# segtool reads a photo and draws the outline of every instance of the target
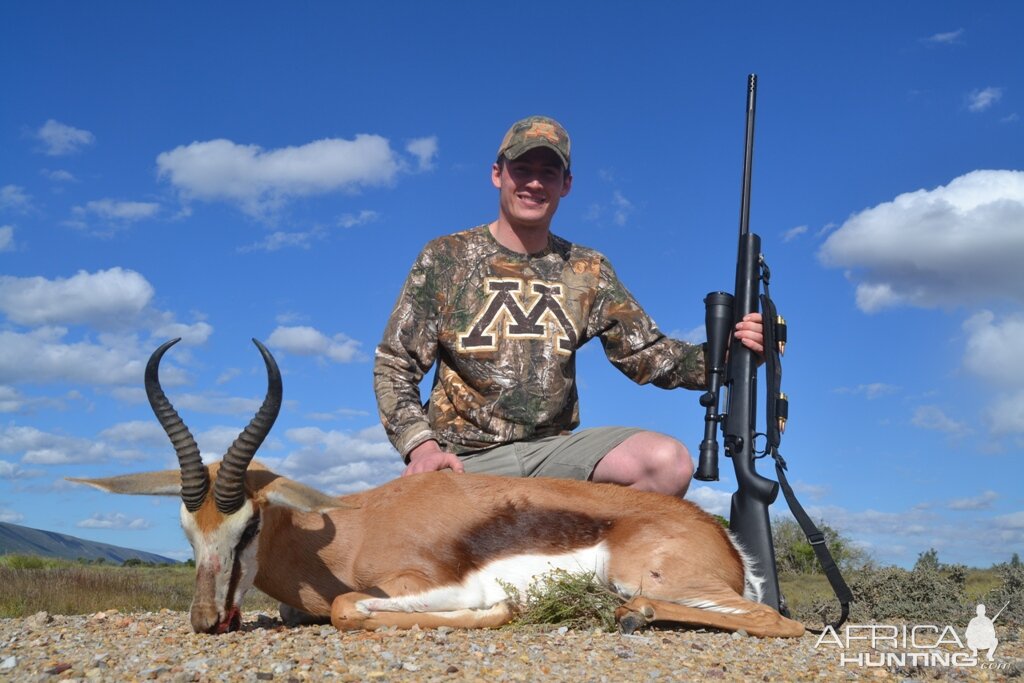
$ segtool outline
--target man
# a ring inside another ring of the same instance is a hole
[[[376,352],[374,374],[379,413],[389,437],[407,464],[403,475],[447,469],[517,476],[550,476],[616,483],[678,496],[685,494],[694,467],[686,446],[667,435],[633,428],[613,427],[580,430],[575,374],[575,351],[589,339],[599,337],[610,361],[634,381],[666,388],[704,388],[704,347],[666,338],[621,283],[604,255],[551,234],[550,225],[561,199],[569,194],[572,184],[569,135],[555,119],[533,115],[514,124],[505,135],[492,168],[492,182],[499,194],[499,215],[494,222],[430,241],[413,266]],[[735,327],[734,336],[760,355],[763,342],[760,314],[752,314]],[[437,361],[436,375],[427,406],[422,406],[418,383]]]

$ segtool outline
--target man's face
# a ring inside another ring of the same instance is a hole
[[[538,147],[527,152],[515,159],[500,165],[495,163],[492,169],[492,182],[499,191],[500,213],[514,227],[548,227],[557,209],[560,199],[568,194],[571,186],[571,175],[566,174],[559,158],[553,150],[543,147]]]

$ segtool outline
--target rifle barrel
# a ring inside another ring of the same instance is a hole
[[[750,199],[753,157],[754,135],[754,125],[756,110],[756,101],[757,79],[756,74],[749,74],[748,79],[748,86],[746,110],[746,122],[745,143],[740,218],[740,234],[745,236],[749,231]]]

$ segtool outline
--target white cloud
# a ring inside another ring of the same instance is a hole
[[[64,398],[73,400],[78,398],[71,393],[65,397],[42,395],[44,396],[26,396],[13,386],[7,385],[0,385],[0,413],[27,413],[40,408],[53,409],[63,409],[65,405]]]
[[[691,487],[686,494],[686,499],[697,504],[707,512],[727,517],[730,515],[732,494],[728,492],[702,485],[702,486]]]
[[[927,405],[916,408],[911,419],[913,425],[923,429],[942,432],[954,436],[960,436],[971,432],[968,425],[948,416],[941,408],[931,405]]]
[[[1024,388],[1024,356],[1021,352],[1021,340],[1024,336],[1024,315],[1018,314],[1008,316],[997,322],[994,313],[983,309],[969,318],[962,324],[967,336],[964,358],[964,366],[975,375],[997,386]]]
[[[239,248],[239,252],[262,251],[272,252],[285,248],[296,248],[309,249],[313,242],[324,238],[327,233],[321,228],[315,226],[309,230],[296,232],[275,231],[259,242]]]
[[[43,142],[46,147],[44,151],[51,156],[60,156],[75,153],[95,142],[95,137],[91,132],[75,128],[52,119],[50,119],[36,132],[36,137]]]
[[[208,464],[219,461],[243,429],[244,425],[236,425],[234,426],[215,426],[194,435],[204,461]],[[255,413],[261,403],[254,400],[252,410],[247,412]],[[262,447],[264,451],[269,444],[265,442]]]
[[[996,87],[987,87],[982,89],[972,91],[967,98],[969,111],[974,112],[981,112],[987,110],[1001,99],[1003,94],[1003,89]]]
[[[8,480],[21,479],[41,476],[43,472],[36,470],[28,470],[15,463],[4,460],[0,460],[0,480]]]
[[[1024,434],[1024,388],[1016,391],[1009,392],[996,396],[990,401],[984,418],[989,429],[996,435],[1015,434]]]
[[[926,43],[942,45],[960,43],[965,30],[961,28],[954,31],[937,33],[932,35],[922,40]]]
[[[928,307],[947,306],[1009,296],[1024,299],[1024,268],[1019,268],[1019,255],[1024,252],[1024,171],[979,170],[957,178],[944,187],[901,194],[893,200],[865,210],[851,217],[823,243],[818,255],[824,265],[851,269],[850,275],[857,283],[857,306],[869,313],[899,305]]]
[[[16,412],[21,409],[24,403],[24,399],[14,387],[6,385],[0,385],[0,413],[5,412]]]
[[[115,513],[101,514],[97,513],[90,518],[77,522],[75,526],[80,528],[99,529],[134,530],[144,530],[150,528],[151,524],[146,520],[142,518],[130,518],[122,513]]]
[[[807,233],[809,229],[807,225],[802,225],[791,228],[784,233],[782,239],[784,243],[789,242]]]
[[[625,226],[634,209],[634,204],[629,200],[619,191],[615,190],[612,196],[612,214],[614,223],[619,226]]]
[[[831,487],[826,485],[814,484],[801,481],[795,481],[793,485],[794,490],[803,496],[807,496],[813,500],[821,500],[831,493]]]
[[[213,326],[202,321],[198,323],[179,323],[174,320],[173,313],[165,311],[156,311],[148,310],[144,317],[152,335],[160,340],[181,338],[182,343],[195,346],[205,343],[213,333]]]
[[[383,483],[399,475],[404,467],[400,458],[387,439],[382,427],[378,425],[353,433],[332,430],[327,431],[314,427],[304,427],[287,430],[285,437],[299,446],[274,466],[277,471],[329,493],[336,494],[363,489]]]
[[[83,217],[87,215],[93,215],[107,221],[129,223],[152,217],[160,211],[160,204],[149,202],[121,201],[106,198],[99,200],[89,201],[83,206],[75,206],[72,211],[78,216]]]
[[[99,435],[101,439],[118,443],[124,443],[141,446],[163,447],[167,444],[168,438],[164,431],[156,421],[145,421],[140,420],[120,423],[114,425],[101,431]]]
[[[215,394],[195,394],[187,393],[178,395],[174,399],[174,404],[180,408],[191,412],[224,415],[254,415],[262,404],[263,398],[253,398],[233,397]],[[235,429],[236,436],[239,429]]]
[[[339,363],[344,363],[362,360],[366,357],[359,351],[360,343],[341,333],[329,337],[314,328],[306,326],[296,326],[292,327],[278,326],[267,339],[267,345],[280,350],[304,356],[320,356]]]
[[[307,419],[318,421],[332,421],[340,419],[345,419],[364,418],[371,415],[370,411],[360,409],[340,408],[330,412],[316,412],[305,415]]]
[[[962,511],[969,510],[984,510],[991,509],[995,501],[999,498],[999,494],[994,491],[988,490],[976,496],[952,500],[948,505],[949,509]]]
[[[24,520],[24,515],[5,507],[0,507],[0,522],[9,523],[18,523]]]
[[[136,384],[142,376],[145,363],[143,353],[136,344],[98,344],[87,341],[68,343],[63,341],[67,329],[46,327],[33,330],[27,333],[0,331],[0,375],[10,382],[56,382],[98,384]]]
[[[15,249],[14,232],[14,227],[10,225],[0,226],[0,252],[11,251]]]
[[[0,209],[15,211],[21,213],[27,212],[31,207],[31,197],[25,191],[23,187],[16,185],[11,184],[0,187]]]
[[[323,139],[300,146],[266,150],[256,145],[243,145],[224,139],[192,143],[161,154],[156,158],[159,176],[168,180],[186,200],[225,201],[237,204],[249,214],[260,216],[278,208],[291,198],[391,184],[401,168],[401,159],[392,149],[387,139],[377,135],[360,134],[353,139]]]
[[[415,139],[409,142],[406,147],[406,151],[417,158],[417,171],[426,171],[434,168],[434,160],[438,153],[438,140],[436,136]]]
[[[30,426],[10,425],[0,429],[0,454],[20,456],[21,463],[41,465],[63,465],[75,463],[93,463],[106,462],[112,459],[125,460],[135,460],[141,458],[137,451],[112,448],[104,442],[46,432]]]
[[[228,383],[241,374],[241,370],[237,368],[229,368],[220,374],[214,382],[218,385],[222,385]]]
[[[153,296],[153,288],[143,276],[134,271],[116,267],[108,270],[91,273],[80,271],[72,277],[49,280],[42,277],[28,277],[0,276],[0,310],[13,322],[28,325],[72,324],[87,323],[100,326],[113,321],[138,315],[148,304]]]
[[[368,223],[374,222],[379,219],[379,215],[376,211],[368,210],[361,210],[358,214],[346,213],[339,217],[338,221],[338,225],[345,228],[349,228]]]
[[[939,510],[918,506],[906,510],[886,511],[872,510],[853,511],[834,506],[808,506],[807,511],[813,518],[822,520],[859,544],[890,553],[904,554],[903,560],[911,565],[917,554],[931,547],[937,548],[943,561],[964,562],[974,566],[984,565],[986,558],[979,556],[978,552],[990,554],[989,563],[1003,557],[1005,546],[989,535],[990,519],[967,520],[963,515],[943,515]],[[974,555],[970,557],[963,556],[967,547]],[[881,558],[885,564],[898,558]]]
[[[998,516],[996,522],[997,527],[1004,529],[1010,529],[1020,531],[1024,531],[1024,511]]]
[[[51,170],[49,169],[43,169],[42,174],[47,178],[56,182],[78,182],[74,175],[67,171],[62,169]]]
[[[899,387],[885,383],[875,382],[877,383],[862,384],[855,387],[843,387],[836,389],[837,393],[844,394],[861,395],[869,400],[873,400],[883,396],[895,393],[899,390]]]
[[[988,404],[983,413],[983,419],[994,435],[1024,434],[1024,354],[1020,353],[1019,335],[1024,335],[1024,314],[1009,314],[998,320],[992,311],[981,310],[967,319],[962,326],[966,336],[963,364],[964,368],[996,390],[993,394],[986,394]]]
[[[145,330],[160,341],[179,336],[191,345],[204,343],[212,333],[213,327],[204,321],[185,323],[175,321],[173,313],[158,310],[150,306],[155,292],[148,281],[137,272],[116,267],[93,273],[82,271],[68,278],[57,278],[0,276],[0,311],[6,318],[6,326],[0,329],[0,375],[9,383],[34,382],[86,383],[98,385],[137,384],[153,344],[148,338],[140,338],[138,331]],[[182,372],[171,364],[162,375],[168,385],[182,381]],[[71,326],[81,326],[87,329],[76,341],[70,331]],[[30,327],[27,331],[18,331],[16,325]]]

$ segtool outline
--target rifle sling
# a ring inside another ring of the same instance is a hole
[[[786,463],[776,449],[771,455],[775,461],[777,477],[788,505],[811,546],[841,606],[841,614],[837,621],[830,625],[837,631],[849,616],[850,604],[853,600],[852,592],[846,583],[827,546],[824,536],[816,526],[797,499],[785,475]],[[820,633],[820,630],[806,629],[813,633]]]
[[[838,620],[830,626],[837,631],[848,617],[853,595],[828,549],[824,536],[811,519],[797,499],[785,475],[787,466],[778,449],[781,439],[781,432],[778,419],[787,417],[788,404],[781,394],[781,361],[778,343],[780,335],[776,329],[777,313],[776,308],[768,293],[768,281],[764,278],[764,293],[760,296],[763,315],[764,346],[767,392],[766,411],[767,415],[766,450],[774,459],[778,480],[788,505],[811,546],[841,606],[841,614]],[[806,629],[814,634],[822,631]]]

